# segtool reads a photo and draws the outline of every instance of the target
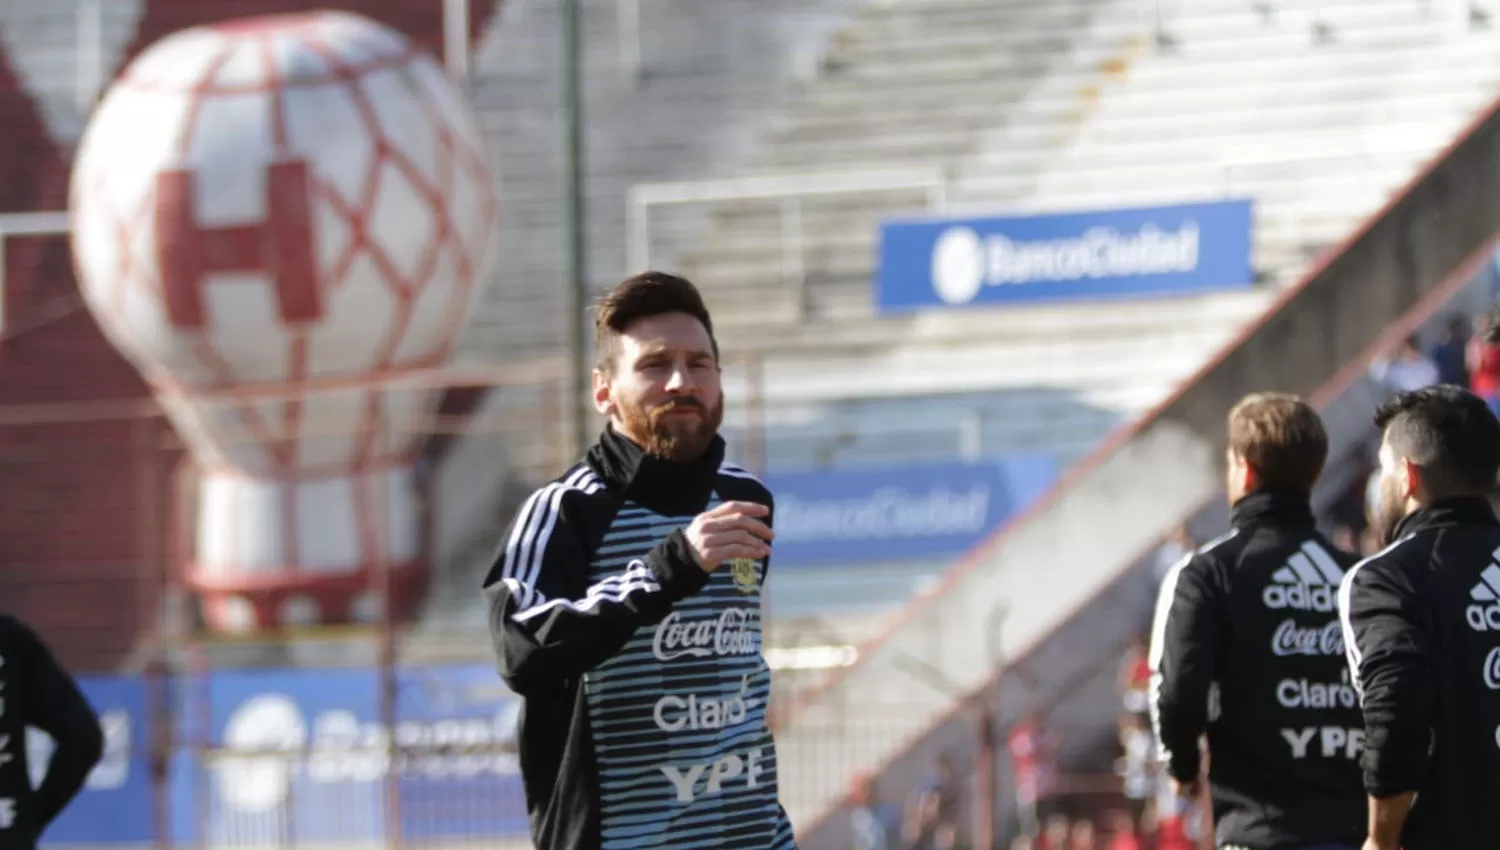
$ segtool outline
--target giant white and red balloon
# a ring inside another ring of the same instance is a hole
[[[370,620],[382,615],[382,588],[390,581],[392,607],[406,605],[426,579],[412,464],[436,391],[430,376],[443,365],[495,259],[497,205],[481,132],[469,103],[436,61],[397,32],[353,13],[316,12],[236,21],[178,32],[152,45],[125,69],[94,111],[76,156],[70,192],[74,252],[84,299],[108,337],[141,370],[201,471],[190,577],[211,628],[229,630]]]

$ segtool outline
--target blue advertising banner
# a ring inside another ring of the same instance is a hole
[[[1055,480],[1059,472],[1057,460],[1051,455],[1015,455],[984,462],[771,474],[765,481],[776,497],[774,570],[816,565],[889,563],[902,560],[958,556],[975,545],[1011,515],[1039,497]]]
[[[380,676],[373,669],[228,671],[213,674],[199,690],[207,705],[189,705],[195,695],[184,689],[180,714],[184,741],[203,731],[216,752],[212,761],[186,747],[177,753],[171,778],[173,830],[177,841],[246,841],[252,836],[272,837],[287,832],[306,842],[383,840],[387,830],[386,775],[394,773],[399,800],[395,820],[405,841],[455,838],[492,839],[526,835],[527,818],[513,742],[520,701],[507,691],[490,665],[405,668],[398,671],[394,729],[381,721]],[[393,762],[387,746],[393,734],[398,750]],[[194,729],[195,716],[207,719],[208,729]]]
[[[876,279],[877,309],[885,314],[931,307],[1179,293],[1245,287],[1252,283],[1252,201],[1230,201],[1059,214],[964,219],[891,221],[881,225],[880,264]]]
[[[85,787],[44,833],[42,846],[105,843],[150,844],[154,837],[152,818],[155,798],[150,779],[146,687],[143,679],[123,676],[85,676],[76,681],[100,719],[105,741],[103,758],[86,780]],[[28,762],[33,787],[40,783],[54,749],[54,743],[43,731],[27,728]]]
[[[381,721],[380,673],[370,668],[225,671],[174,682],[176,741],[162,800],[151,778],[148,700],[145,679],[131,676],[83,676],[77,682],[100,718],[106,751],[81,792],[45,832],[40,846],[151,845],[158,839],[154,817],[163,801],[173,842],[276,843],[289,836],[308,842],[383,842],[388,818],[385,777],[393,772],[399,803],[394,820],[404,841],[525,840],[528,822],[513,742],[520,704],[487,663],[402,668],[397,671],[393,729]],[[33,784],[40,782],[55,745],[40,730],[28,729],[28,754]],[[386,746],[393,735],[398,749],[394,762]]]

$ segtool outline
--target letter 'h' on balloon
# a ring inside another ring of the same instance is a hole
[[[309,202],[308,174],[305,161],[270,163],[265,176],[267,218],[261,222],[235,227],[201,228],[194,205],[197,186],[192,171],[167,171],[158,175],[155,231],[160,261],[161,291],[169,322],[177,328],[200,330],[208,327],[204,293],[212,272],[266,273],[274,286],[278,316],[288,326],[314,322],[323,317],[324,299],[319,286]]]
[[[232,631],[403,618],[414,609],[427,577],[414,468],[437,388],[430,377],[444,365],[495,261],[497,204],[482,135],[472,109],[438,63],[399,33],[357,14],[312,12],[246,19],[176,32],[151,46],[126,68],[96,108],[80,144],[70,187],[74,255],[84,299],[106,335],[139,370],[192,454],[200,477],[189,576],[210,629]]]

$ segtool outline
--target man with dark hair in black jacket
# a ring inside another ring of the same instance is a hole
[[[517,743],[534,844],[540,850],[715,847],[730,850],[796,850],[791,824],[778,799],[778,765],[767,718],[771,674],[761,652],[760,597],[773,541],[771,493],[751,473],[725,460],[725,443],[717,432],[723,412],[718,351],[709,314],[693,284],[675,275],[647,272],[624,281],[603,300],[596,313],[595,404],[610,421],[600,439],[570,471],[531,495],[511,525],[484,585],[501,675],[525,701]]]
[[[17,618],[0,614],[0,850],[33,850],[43,832],[83,787],[86,778],[103,755],[103,734],[92,707],[36,634]],[[57,744],[40,785],[32,789],[25,736],[28,725],[46,732]]]
[[[1160,590],[1150,647],[1152,720],[1168,774],[1180,793],[1196,798],[1202,766],[1199,739],[1206,734],[1210,756],[1208,775],[1219,847],[1252,850],[1354,849],[1362,834],[1364,800],[1359,780],[1360,715],[1345,667],[1335,604],[1336,587],[1355,557],[1337,549],[1316,530],[1309,496],[1324,466],[1329,444],[1319,415],[1294,395],[1262,393],[1247,396],[1229,412],[1227,462],[1232,531],[1187,556],[1169,571]]]
[[[1361,696],[1365,725],[1364,783],[1369,798],[1366,850],[1447,850],[1500,847],[1500,818],[1494,808],[1500,797],[1500,567],[1500,525],[1486,497],[1500,470],[1500,424],[1480,398],[1453,385],[1440,385],[1396,396],[1378,409],[1374,423],[1383,430],[1376,522],[1390,546],[1351,569],[1341,585],[1339,603],[1351,673]]]

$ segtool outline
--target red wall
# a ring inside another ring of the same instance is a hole
[[[115,352],[79,301],[66,241],[61,238],[9,239],[5,246],[5,337],[0,339],[0,609],[20,616],[37,628],[66,664],[77,670],[109,669],[122,661],[152,622],[160,600],[167,540],[166,493],[174,453],[160,448],[168,428],[161,419],[65,422],[57,418],[69,403],[134,400],[149,406],[149,393],[134,369]],[[51,211],[65,207],[69,153],[54,142],[0,43],[0,212]],[[126,61],[162,36],[185,27],[235,17],[317,8],[353,9],[402,30],[440,56],[442,51],[441,0],[146,0],[138,31],[126,52]],[[497,0],[469,0],[472,32],[481,34],[496,9]],[[70,303],[77,308],[49,319]],[[33,424],[13,424],[24,414]]]

